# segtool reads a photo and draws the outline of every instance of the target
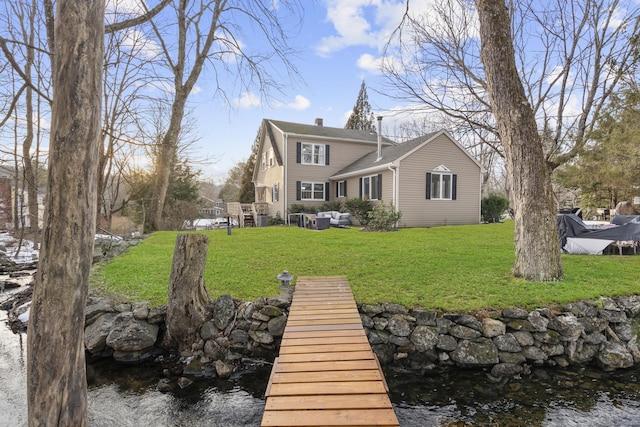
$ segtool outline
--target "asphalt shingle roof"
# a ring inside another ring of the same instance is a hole
[[[311,125],[266,119],[267,121],[285,133],[323,137],[334,139],[338,139],[358,141],[377,143],[377,133],[366,130],[350,129]],[[384,137],[382,138],[383,144],[394,144],[396,143]]]
[[[380,160],[376,162],[377,156],[377,150],[367,154],[335,174],[334,176],[365,170],[373,167],[390,163],[402,157],[426,141],[430,139],[439,132],[433,132],[396,145],[382,147],[382,156]]]

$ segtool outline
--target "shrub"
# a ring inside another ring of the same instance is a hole
[[[344,207],[341,201],[335,201],[331,202],[326,202],[319,207],[318,212],[322,212],[333,211],[343,212]]]
[[[368,214],[369,220],[366,228],[375,231],[392,231],[402,216],[402,212],[396,211],[392,203],[389,205],[385,205],[382,201],[374,207]]]
[[[318,212],[317,207],[312,207],[300,204],[291,204],[289,208],[289,213],[314,213]]]
[[[280,225],[284,224],[284,221],[279,212],[277,212],[274,216],[270,217],[268,223],[273,226],[276,225]]]
[[[346,210],[352,214],[361,225],[366,226],[369,221],[369,212],[373,210],[373,203],[369,200],[365,200],[357,198],[345,200],[345,206]]]
[[[481,202],[481,212],[483,221],[490,223],[500,222],[500,218],[505,212],[509,205],[509,200],[504,196],[500,194],[496,193],[492,193],[483,198]]]

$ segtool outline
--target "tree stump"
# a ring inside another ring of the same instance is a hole
[[[168,340],[172,345],[177,345],[180,351],[191,349],[192,344],[200,339],[199,332],[202,324],[210,318],[210,307],[212,302],[205,288],[204,277],[208,240],[206,236],[198,234],[179,234],[177,239],[174,251],[172,269],[168,293],[168,303],[166,321]]]

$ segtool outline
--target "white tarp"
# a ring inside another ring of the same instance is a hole
[[[585,238],[571,237],[567,237],[567,242],[563,248],[568,254],[581,254],[602,255],[604,249],[610,244],[614,242],[613,240],[608,240]]]

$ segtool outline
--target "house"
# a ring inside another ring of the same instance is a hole
[[[256,190],[256,203],[266,208],[267,214],[271,216],[278,214],[286,220],[286,214],[292,204],[319,207],[327,201],[344,201],[350,198],[363,198],[393,204],[402,214],[401,227],[427,227],[441,225],[476,224],[480,222],[481,182],[481,165],[445,131],[436,132],[399,144],[371,131],[325,127],[321,119],[316,119],[315,125],[310,125],[265,119],[262,124],[256,165],[253,178]]]

